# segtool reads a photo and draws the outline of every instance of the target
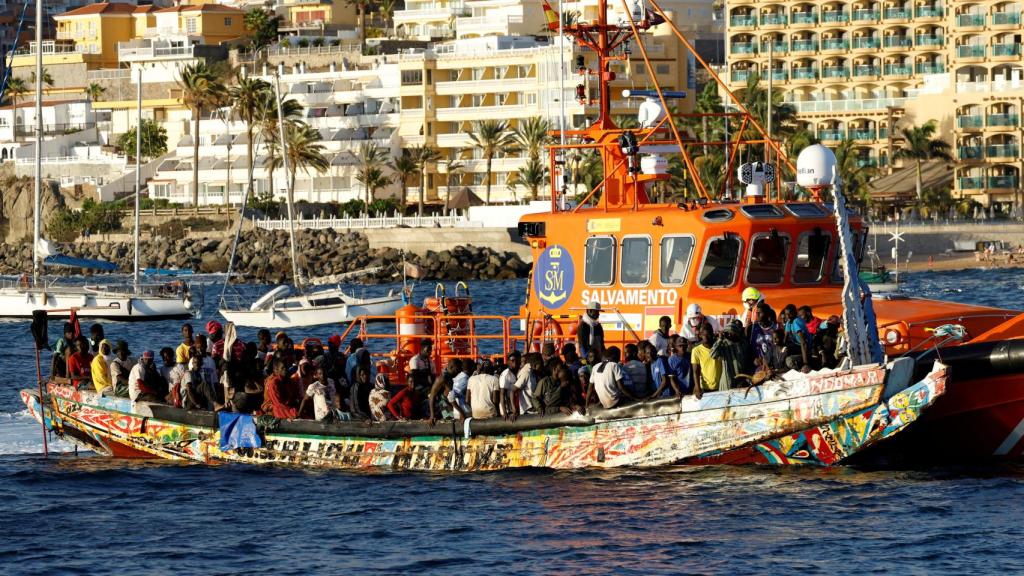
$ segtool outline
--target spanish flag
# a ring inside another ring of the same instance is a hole
[[[559,15],[551,6],[547,0],[543,0],[543,9],[547,22],[547,26],[549,30],[556,31],[559,29]]]

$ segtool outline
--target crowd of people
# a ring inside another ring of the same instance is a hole
[[[348,420],[383,421],[505,418],[510,421],[527,414],[543,415],[584,413],[593,405],[611,408],[652,399],[674,398],[754,384],[788,370],[806,371],[837,366],[842,334],[838,318],[818,319],[808,306],[785,305],[778,314],[755,288],[743,293],[743,314],[721,326],[695,304],[690,304],[679,333],[672,333],[672,320],[665,315],[649,339],[627,343],[622,347],[605,345],[599,303],[590,303],[576,332],[576,343],[539,342],[531,353],[512,352],[503,358],[449,358],[443,367],[437,366],[431,339],[422,339],[418,352],[409,359],[403,381],[392,383],[386,370],[378,373],[368,349],[355,337],[343,351],[341,336],[331,336],[325,346],[313,338],[296,345],[286,333],[260,330],[254,343],[225,336],[225,328],[217,321],[206,322],[205,333],[195,333],[191,324],[182,325],[180,344],[159,351],[145,350],[135,359],[127,341],[109,342],[100,324],[91,325],[88,336],[78,335],[70,322],[54,348],[52,375],[104,394],[194,410],[227,410],[282,419],[308,418],[323,421]]]

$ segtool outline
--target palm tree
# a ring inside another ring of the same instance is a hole
[[[951,147],[944,139],[934,137],[938,126],[936,120],[930,120],[923,125],[906,127],[901,130],[903,143],[894,156],[899,159],[914,160],[916,168],[916,196],[919,204],[923,201],[922,180],[922,173],[921,166],[923,161],[934,159],[940,159],[948,162],[952,161]]]
[[[387,28],[391,30],[391,35],[394,36],[394,13],[398,3],[398,0],[378,0],[377,5],[378,5],[378,9],[384,21]]]
[[[330,167],[330,163],[324,155],[325,147],[320,143],[321,139],[320,132],[302,121],[286,121],[285,128],[285,154],[287,158],[288,195],[287,199],[289,203],[294,203],[293,191],[297,174],[300,169],[308,175],[312,169],[318,173],[323,173]],[[272,162],[269,169],[273,170],[281,166],[282,160],[279,155]]]
[[[846,197],[867,207],[870,203],[870,192],[868,184],[876,173],[876,169],[869,166],[861,166],[859,156],[855,142],[850,139],[845,139],[835,148],[836,164]]]
[[[28,88],[24,79],[20,77],[11,77],[8,82],[7,93],[10,99],[13,108],[15,135],[14,142],[18,145],[17,114],[17,109],[19,101],[28,93]]]
[[[537,200],[539,196],[539,189],[548,183],[548,168],[541,160],[530,158],[524,166],[520,167],[516,173],[514,181],[516,185],[521,185],[529,190],[531,195],[531,200]]]
[[[361,170],[356,173],[356,180],[364,186],[367,192],[367,197],[371,198],[375,197],[376,191],[380,188],[387,185],[390,181],[388,177],[384,175],[382,169],[378,167],[373,167],[365,171]],[[372,202],[366,203],[366,213],[369,214]]]
[[[107,91],[104,87],[97,83],[91,83],[83,90],[86,96],[90,103],[96,102]]]
[[[761,127],[767,129],[768,105],[768,94],[766,89],[761,86],[761,78],[759,73],[753,72],[747,78],[747,82],[745,87],[737,91],[736,96],[751,115],[760,123]],[[783,140],[795,130],[796,111],[793,106],[783,102],[784,95],[782,90],[774,90],[772,94],[772,135],[775,140]],[[749,137],[756,138],[756,129],[751,127]]]
[[[539,159],[541,153],[544,147],[549,143],[551,138],[549,134],[550,128],[550,124],[547,119],[540,117],[530,117],[518,125],[514,131],[514,137],[518,146],[525,151],[530,159]]]
[[[486,195],[485,202],[490,205],[491,195],[492,162],[495,155],[499,152],[515,144],[514,135],[509,131],[506,122],[495,120],[486,120],[474,123],[474,131],[469,135],[474,147],[481,150],[486,161]]]
[[[182,98],[185,105],[190,108],[193,121],[193,175],[192,198],[193,207],[198,211],[199,189],[199,129],[201,116],[204,109],[214,107],[222,103],[226,94],[226,90],[221,80],[220,74],[202,60],[194,64],[187,65],[182,68],[178,84],[182,91]]]
[[[279,25],[282,17],[274,15],[271,11],[260,8],[253,8],[246,12],[243,19],[244,27],[248,35],[254,55],[254,62],[258,63],[260,60],[259,53],[277,39]]]
[[[360,41],[361,54],[365,52],[366,40],[365,17],[372,3],[371,0],[345,0],[345,4],[350,7],[355,7],[357,14],[357,28]]]
[[[46,68],[43,68],[41,78],[43,84],[48,87],[53,87],[54,83],[53,77]],[[30,75],[30,83],[34,85],[36,84],[37,80],[35,71],[32,71]]]
[[[441,159],[441,154],[437,149],[433,148],[428,145],[422,146],[414,146],[410,151],[412,155],[419,167],[419,172],[421,179],[419,190],[418,206],[417,211],[418,217],[423,215],[425,199],[425,192],[427,180],[427,173],[426,169],[428,164],[436,162]]]
[[[367,142],[360,145],[359,152],[357,155],[359,166],[357,170],[356,180],[364,185],[366,193],[366,199],[365,201],[367,212],[372,201],[375,190],[370,188],[369,184],[376,179],[373,175],[375,171],[382,172],[381,169],[384,165],[386,156],[385,151],[371,143]]]
[[[267,90],[259,93],[256,118],[259,136],[263,142],[267,156],[266,165],[268,169],[268,186],[270,194],[274,195],[274,171],[270,166],[276,162],[280,148],[278,124],[278,103],[274,91]],[[286,98],[280,104],[285,123],[294,120],[301,115],[303,107],[296,99]]]
[[[244,77],[240,75],[236,77],[236,84],[229,89],[234,114],[245,123],[247,140],[247,167],[248,189],[250,193],[254,192],[253,187],[254,183],[253,170],[255,154],[255,134],[258,128],[258,119],[263,110],[261,104],[266,98],[269,93],[271,99],[273,98],[271,85],[266,81],[248,76]]]
[[[400,155],[387,165],[393,170],[393,174],[394,181],[400,184],[401,190],[400,208],[403,214],[404,214],[407,203],[408,180],[413,177],[419,175],[419,164],[408,149],[404,149]]]
[[[443,215],[448,216],[449,207],[453,185],[453,176],[462,173],[466,166],[454,156],[446,161],[446,177],[445,181],[447,190],[445,198],[445,202],[443,211]]]

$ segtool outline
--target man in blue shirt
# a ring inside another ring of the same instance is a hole
[[[784,322],[786,354],[786,367],[793,370],[799,370],[805,373],[810,371],[810,358],[811,344],[810,335],[806,323],[798,317],[796,305],[789,304],[782,310],[782,318]]]
[[[665,398],[675,397],[680,398],[692,391],[690,375],[690,358],[688,342],[684,337],[673,337],[674,343],[670,346],[674,353],[670,357],[660,356],[651,364],[652,380],[660,386],[654,397]]]

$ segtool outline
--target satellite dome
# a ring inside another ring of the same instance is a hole
[[[820,144],[815,144],[805,147],[800,153],[797,160],[797,184],[805,188],[811,188],[831,186],[833,178],[833,174],[836,164],[836,157],[832,150]]]

